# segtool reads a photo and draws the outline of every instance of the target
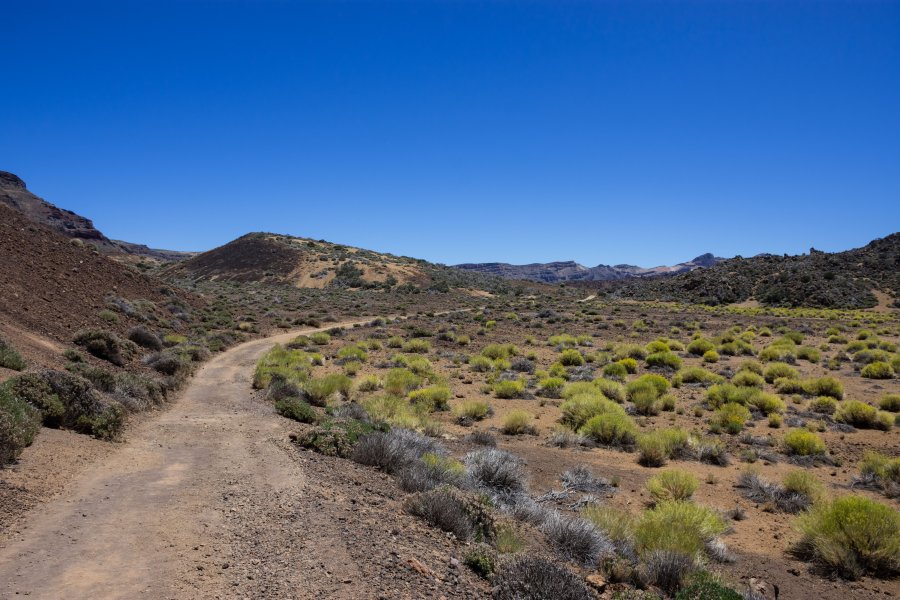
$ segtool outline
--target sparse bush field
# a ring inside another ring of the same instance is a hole
[[[861,376],[867,365],[892,362],[896,350],[863,347],[852,353],[825,332],[838,322],[849,340],[855,337],[850,322],[871,316],[822,313],[807,317],[795,312],[619,305],[601,300],[572,308],[560,300],[503,298],[496,310],[452,316],[415,315],[405,322],[347,331],[318,346],[311,342],[292,361],[269,366],[270,387],[281,366],[304,394],[310,383],[346,373],[345,362],[358,362],[349,385],[338,386],[301,426],[300,444],[382,469],[393,477],[412,515],[471,544],[458,554],[463,565],[488,578],[497,595],[504,585],[520,594],[505,570],[508,564],[483,517],[468,513],[472,500],[494,520],[512,519],[524,527],[522,557],[540,548],[547,562],[575,578],[566,585],[571,592],[597,564],[605,581],[652,587],[676,598],[705,593],[732,599],[741,579],[757,575],[727,563],[729,552],[742,553],[750,534],[764,538],[767,556],[776,560],[790,552],[790,523],[841,497],[844,483],[869,496],[891,498],[897,487],[894,461],[897,380]],[[399,452],[370,428],[390,426],[413,429],[436,447]],[[595,493],[552,483],[579,460],[608,481]],[[817,569],[834,563],[834,543],[823,543],[803,555]],[[878,343],[900,339],[898,324],[888,319],[870,328]],[[801,571],[799,582],[818,590],[835,586],[815,570]],[[887,571],[880,567],[826,567],[845,577]],[[753,463],[754,479],[727,465],[731,455]],[[350,420],[326,416],[353,402],[362,413]],[[730,533],[726,517],[751,521]],[[592,565],[586,572],[572,570],[575,565]],[[871,446],[882,454],[861,456]],[[553,306],[544,318],[539,305]],[[315,348],[325,361],[309,357]]]

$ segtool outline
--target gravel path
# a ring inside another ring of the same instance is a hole
[[[33,598],[311,598],[484,597],[485,585],[456,563],[462,550],[456,542],[401,513],[396,486],[384,475],[343,460],[297,451],[287,440],[298,425],[276,415],[268,404],[251,398],[250,379],[254,363],[273,343],[291,340],[298,331],[240,345],[213,358],[200,369],[172,407],[130,429],[127,442],[100,461],[60,496],[34,510],[3,540],[0,549],[0,596],[28,595]]]

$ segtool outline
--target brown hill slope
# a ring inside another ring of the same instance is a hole
[[[191,253],[153,249],[143,245],[109,239],[95,227],[91,220],[68,210],[62,209],[32,193],[20,177],[5,171],[0,171],[0,203],[12,208],[33,222],[45,225],[68,238],[81,239],[95,246],[103,253],[127,259],[136,259],[143,258],[155,261],[174,261],[186,258],[196,253]]]
[[[409,289],[446,291],[452,288],[476,289],[490,292],[506,290],[510,285],[502,279],[477,273],[471,273],[417,259],[403,257],[327,242],[270,233],[250,233],[222,246],[165,268],[162,273],[168,278],[177,279],[277,284],[303,288],[386,289]]]
[[[171,318],[176,307],[198,306],[201,301],[138,272],[99,253],[95,248],[76,239],[68,239],[47,227],[34,223],[17,211],[0,203],[0,324],[4,334],[10,337],[29,334],[58,341],[65,345],[71,344],[73,333],[83,328],[100,328],[123,333],[131,326]],[[101,312],[105,310],[112,312],[114,316]]]

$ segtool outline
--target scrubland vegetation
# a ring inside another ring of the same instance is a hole
[[[600,589],[623,597],[748,598],[738,576],[752,576],[752,561],[805,561],[808,581],[867,577],[886,582],[897,576],[898,511],[891,501],[898,493],[895,416],[900,405],[896,378],[879,380],[862,373],[868,365],[895,360],[900,323],[888,314],[720,309],[590,303],[578,305],[509,298],[504,306],[444,315],[426,315],[340,332],[314,350],[275,348],[259,362],[255,382],[269,401],[288,392],[304,424],[295,439],[297,446],[354,460],[389,473],[406,494],[405,511],[469,545],[464,564],[492,582],[495,598],[590,597]],[[783,513],[764,549],[757,548],[755,523],[766,523]],[[847,531],[859,519],[867,523],[857,536]],[[533,578],[533,587],[521,588],[523,575]]]
[[[94,325],[73,332],[56,369],[39,368],[9,342],[0,342],[0,460],[14,462],[44,426],[67,429],[102,439],[119,439],[130,415],[163,406],[202,362],[242,340],[304,327],[317,330],[287,337],[264,354],[251,373],[255,399],[290,425],[295,448],[379,470],[395,484],[406,517],[428,525],[458,544],[461,566],[480,576],[496,598],[750,597],[746,583],[760,564],[783,590],[849,590],[847,581],[861,579],[887,591],[897,578],[898,429],[900,321],[890,312],[697,306],[580,301],[578,289],[534,294],[511,286],[489,296],[397,287],[350,291],[363,276],[342,268],[337,286],[311,290],[205,282],[185,283],[208,300],[195,306],[176,301],[167,306],[112,296]],[[359,327],[336,327],[342,318],[367,322]]]

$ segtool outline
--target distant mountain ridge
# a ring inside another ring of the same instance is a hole
[[[469,263],[454,265],[455,268],[503,277],[509,279],[527,280],[548,283],[554,283],[574,281],[609,281],[683,273],[714,265],[726,259],[707,253],[688,261],[669,266],[646,268],[625,264],[611,266],[601,264],[594,267],[588,267],[572,261],[515,265],[507,263]]]
[[[82,240],[94,246],[103,253],[115,257],[145,258],[166,262],[182,260],[197,253],[155,249],[139,244],[110,239],[95,227],[91,220],[68,210],[62,209],[32,193],[21,178],[12,173],[0,170],[0,202],[16,211],[32,222],[45,225],[69,238]]]

